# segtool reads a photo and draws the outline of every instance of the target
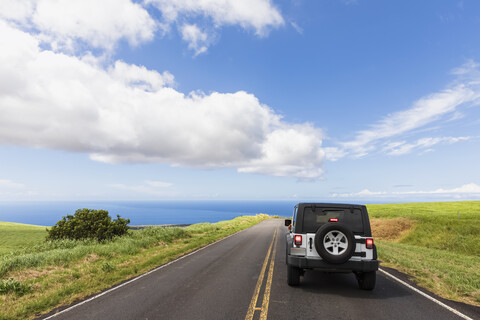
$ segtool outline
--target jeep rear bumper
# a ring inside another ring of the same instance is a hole
[[[378,260],[372,260],[350,261],[340,264],[335,264],[329,263],[324,260],[318,259],[308,259],[304,257],[295,256],[287,255],[287,264],[300,268],[305,269],[316,269],[333,272],[343,272],[347,271],[364,272],[374,271],[378,270],[379,264]]]

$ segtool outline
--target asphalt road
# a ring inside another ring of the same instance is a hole
[[[433,319],[462,319],[459,316],[378,272],[376,289],[371,292],[358,289],[354,274],[326,274],[314,271],[306,271],[299,287],[289,287],[286,282],[285,247],[284,235],[287,231],[283,224],[283,220],[268,220],[201,250],[153,272],[148,275],[57,315],[53,319],[254,319]],[[448,304],[473,319],[480,319],[480,308],[454,303]]]

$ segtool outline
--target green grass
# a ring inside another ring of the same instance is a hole
[[[414,281],[433,292],[434,292],[445,298],[468,303],[476,305],[480,305],[480,260],[477,256],[459,254],[437,249],[430,249],[419,246],[383,241],[376,241],[379,257],[383,262],[384,265],[396,268],[412,276]]]
[[[26,247],[31,246],[44,241],[47,234],[46,227],[6,222],[0,222],[0,256],[7,253]]]
[[[143,273],[193,250],[218,240],[228,235],[244,229],[270,217],[266,215],[236,217],[232,220],[212,224],[208,223],[198,224],[183,228],[174,227],[170,228],[154,227],[135,231],[130,231],[128,235],[103,243],[92,241],[59,241],[43,242],[14,251],[0,256],[0,281],[5,284],[5,289],[0,295],[0,319],[30,319],[61,305],[66,305],[112,286],[122,281]]]
[[[394,241],[376,240],[380,259],[384,265],[396,268],[411,275],[418,284],[445,298],[464,302],[480,306],[480,201],[459,202],[414,203],[394,204],[367,205],[370,217],[374,219],[389,219],[403,217],[413,220],[415,224],[414,228],[402,237]]]

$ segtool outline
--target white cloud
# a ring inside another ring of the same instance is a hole
[[[267,137],[261,148],[262,157],[258,159],[254,159],[247,165],[239,169],[240,172],[259,173],[264,173],[276,176],[294,176],[303,179],[315,179],[321,176],[323,172],[321,166],[326,153],[321,149],[322,139],[322,133],[310,125],[306,124],[304,125],[293,125],[295,126],[284,125],[270,132]]]
[[[171,24],[177,24],[178,28],[183,40],[187,42],[189,48],[195,52],[195,56],[205,52],[212,43],[217,34],[216,30],[226,26],[239,26],[244,29],[249,30],[253,30],[257,36],[263,37],[267,35],[271,29],[284,25],[284,20],[278,9],[274,6],[270,0],[178,0],[174,1],[168,0],[145,0],[145,4],[150,4],[162,13],[163,20],[160,24],[165,33],[171,29]],[[199,23],[204,26],[201,29]]]
[[[337,160],[342,156],[351,155],[354,157],[362,157],[375,150],[380,146],[383,150],[393,154],[404,154],[422,146],[444,142],[452,143],[465,140],[465,137],[460,137],[460,140],[451,142],[447,140],[457,138],[423,138],[414,143],[407,143],[406,141],[396,142],[390,142],[385,140],[412,133],[413,131],[426,126],[449,115],[453,114],[453,118],[458,117],[459,113],[458,108],[462,106],[478,105],[480,102],[480,75],[477,63],[470,61],[453,72],[459,76],[453,85],[442,91],[428,95],[418,100],[408,109],[392,113],[388,115],[382,120],[370,126],[370,129],[359,131],[355,139],[346,142],[340,143],[338,147],[330,150],[334,152],[333,160]]]
[[[39,41],[33,36],[0,20],[0,113],[0,143],[89,153],[93,160],[113,163],[122,162],[159,162],[179,166],[206,168],[234,167],[239,171],[310,179],[320,177],[324,153],[321,147],[322,133],[308,124],[288,124],[268,106],[260,103],[254,95],[241,91],[233,93],[193,93],[186,95],[168,86],[173,84],[173,76],[168,73],[161,74],[144,68],[118,61],[111,67],[104,70],[94,57],[80,58],[39,48]]]
[[[430,137],[426,138],[422,138],[412,143],[408,143],[404,141],[387,143],[384,149],[389,155],[402,155],[410,153],[416,150],[422,149],[426,150],[431,151],[430,147],[435,145],[441,143],[451,144],[463,141],[467,141],[471,139],[471,137],[437,137],[435,138]]]
[[[195,55],[197,55],[206,52],[208,47],[208,42],[207,44],[208,37],[207,33],[201,31],[195,24],[192,25],[188,24],[184,24],[181,28],[182,39],[190,44],[188,46],[191,50],[195,51]]]
[[[340,198],[362,198],[364,199],[380,197],[383,198],[393,197],[414,196],[423,196],[427,195],[434,196],[438,195],[439,196],[457,198],[480,197],[480,186],[474,183],[469,183],[456,188],[450,189],[446,189],[440,188],[435,190],[427,191],[412,191],[396,192],[374,191],[370,191],[366,189],[356,193],[335,193],[331,195],[331,197]]]
[[[0,17],[5,19],[12,20],[20,24],[27,24],[34,11],[35,5],[36,7],[37,0],[25,0],[21,1],[15,0],[2,0],[0,3]]]
[[[471,59],[468,60],[468,61],[461,66],[452,70],[452,74],[459,75],[466,75],[472,72],[472,70],[478,69],[479,66],[480,68],[480,64]]]
[[[111,50],[119,40],[124,39],[133,45],[152,40],[157,26],[155,21],[142,6],[129,0],[104,0],[100,1],[92,0],[73,1],[69,0],[28,0],[24,1],[8,0],[2,0],[0,7],[0,17],[21,25],[25,28],[36,30],[37,37],[55,49],[73,51],[78,44],[78,40],[94,47]]]
[[[476,100],[480,97],[480,91],[476,90],[465,85],[459,85],[454,88],[430,95],[415,102],[412,108],[394,113],[388,116],[378,123],[372,126],[371,130],[365,130],[360,132],[355,140],[343,144],[346,148],[351,150],[355,153],[363,153],[364,149],[372,143],[384,138],[388,138],[402,134],[418,128],[437,120],[441,116],[447,113],[454,111],[456,107],[464,103]]]
[[[272,4],[270,0],[244,0],[240,1],[236,0],[179,0],[175,1],[165,0],[146,0],[146,3],[152,4],[160,10],[164,18],[168,22],[178,21],[182,15],[184,19],[193,16],[201,16],[212,19],[215,26],[219,27],[226,25],[238,25],[246,29],[253,28],[258,36],[265,36],[270,28],[278,27],[284,24],[284,20],[278,9]]]
[[[181,35],[196,55],[205,52],[215,37],[215,31],[224,26],[237,26],[255,31],[257,36],[266,36],[270,29],[284,25],[284,20],[278,9],[268,0],[246,0],[242,1],[230,0],[147,0],[140,2],[129,0],[84,0],[80,1],[62,0],[1,0],[0,5],[0,17],[26,31],[35,33],[36,38],[54,51],[71,53],[88,51],[92,48],[112,52],[118,42],[124,40],[133,46],[153,40],[155,33],[170,33],[172,23],[176,24]],[[162,21],[153,19],[157,10],[161,12]],[[197,22],[203,23],[204,27],[199,29]]]
[[[324,148],[325,154],[325,159],[333,162],[338,160],[346,156],[347,154],[347,152],[343,149],[335,147],[326,147]]]
[[[125,85],[131,87],[135,87],[141,90],[148,91],[157,91],[166,86],[175,86],[174,76],[170,73],[166,71],[161,74],[156,71],[149,70],[143,66],[130,65],[121,61],[116,61],[113,67],[109,68],[109,73],[115,80],[119,80]]]
[[[442,188],[431,191],[418,191],[404,192],[401,194],[468,194],[480,194],[480,186],[474,183],[469,183],[457,188],[449,189],[442,189]]]

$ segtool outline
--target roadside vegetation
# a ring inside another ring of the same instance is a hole
[[[0,319],[29,319],[57,307],[70,304],[77,300],[101,291],[130,278],[134,277],[187,253],[241,230],[245,229],[271,217],[262,214],[254,216],[242,216],[225,222],[196,224],[185,228],[175,227],[150,227],[140,230],[129,231],[124,236],[102,241],[88,239],[72,240],[68,239],[45,241],[47,234],[44,226],[42,239],[35,245],[24,246],[9,244],[14,250],[3,250],[0,256]],[[17,231],[21,231],[20,225],[17,224]]]
[[[480,306],[480,201],[460,202],[412,203],[367,205],[379,256],[383,266],[395,268],[411,276],[411,279],[421,286],[435,293],[444,298]]]

